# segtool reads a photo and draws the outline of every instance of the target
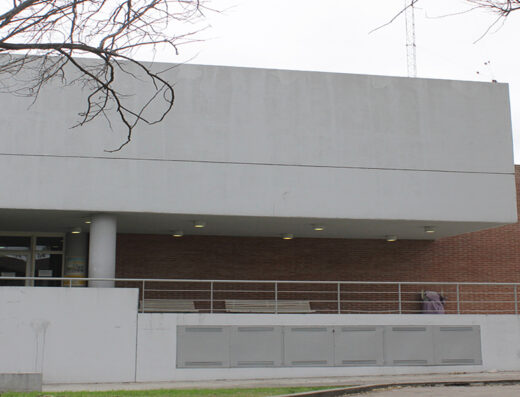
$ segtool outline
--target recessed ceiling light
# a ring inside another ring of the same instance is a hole
[[[197,220],[198,221],[194,221],[194,227],[197,228],[204,228],[206,226],[206,222],[205,221]]]
[[[80,227],[74,227],[76,228],[72,228],[71,231],[72,234],[80,234],[82,230],[81,229]]]
[[[172,235],[174,237],[182,237],[184,234],[182,230],[177,230],[173,232]]]
[[[89,219],[87,219],[83,222],[86,224],[91,224],[91,220]]]
[[[384,238],[386,238],[386,241],[390,242],[394,242],[398,239],[396,235],[388,235]]]
[[[313,230],[317,231],[321,231],[325,230],[325,227],[322,225],[311,225],[313,226]]]
[[[435,230],[433,226],[425,226],[424,228],[424,232],[427,233],[431,233],[429,234],[435,233]]]
[[[290,240],[294,238],[294,235],[289,233],[284,233],[286,234],[282,234],[282,239],[286,240]]]

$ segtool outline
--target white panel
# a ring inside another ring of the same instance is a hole
[[[236,326],[231,328],[230,350],[232,367],[273,367],[282,365],[282,356],[283,352],[282,343],[282,328],[278,326]]]
[[[284,356],[285,366],[329,366],[333,365],[333,328],[320,326],[309,326],[305,327],[284,327]]]
[[[177,329],[177,367],[180,368],[230,367],[229,347],[230,341],[229,339],[230,327],[214,326],[179,326]]]
[[[385,364],[390,366],[397,365],[411,366],[420,365],[433,365],[434,361],[432,326],[419,326],[397,325],[395,326],[386,326],[384,338]]]
[[[384,365],[383,336],[384,327],[380,326],[363,326],[343,326],[334,328],[334,353],[336,366],[363,366]]]
[[[433,330],[435,353],[435,363],[439,365],[473,365],[482,363],[481,352],[480,326],[452,326],[446,325],[444,326],[434,326]]]

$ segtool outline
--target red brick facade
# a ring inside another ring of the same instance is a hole
[[[117,237],[117,277],[199,279],[286,280],[324,280],[387,281],[520,282],[520,223],[513,225],[432,241],[403,240],[391,243],[381,240],[315,239],[299,238],[287,241],[278,238],[244,237],[190,236],[179,238],[163,235],[146,235],[124,234]],[[516,167],[517,186],[520,186],[520,167]]]

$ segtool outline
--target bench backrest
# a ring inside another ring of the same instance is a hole
[[[174,299],[144,299],[144,306],[142,300],[140,303],[140,310],[147,312],[195,312],[199,311],[195,308],[194,300]]]
[[[309,301],[290,300],[278,300],[277,302],[274,300],[225,300],[226,310],[228,312],[272,313],[278,312],[279,313],[310,313],[312,312]]]

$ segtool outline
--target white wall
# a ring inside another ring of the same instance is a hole
[[[143,163],[129,160],[112,160],[92,161],[88,159],[35,157],[0,157],[0,168],[14,170],[23,175],[24,183],[7,175],[2,188],[11,193],[0,198],[1,206],[5,208],[39,208],[69,210],[176,213],[183,214],[207,214],[253,216],[400,220],[420,220],[509,223],[516,221],[514,175],[498,174],[478,174],[442,173],[426,171],[400,171],[268,166],[147,162]]]
[[[135,375],[137,308],[137,289],[53,288],[0,287],[0,373],[43,372],[43,383],[118,382],[134,381]]]
[[[491,370],[520,371],[520,317],[511,315],[337,315],[201,314],[137,314],[137,289],[49,288],[0,287],[0,373],[43,372],[43,383],[86,383],[212,379],[266,378],[445,372],[461,371],[474,372]],[[176,330],[178,325],[314,325],[480,325],[483,365],[469,366],[383,367],[263,368],[176,369]]]
[[[510,173],[513,165],[510,110],[507,84],[329,73],[196,65],[179,65],[163,75],[175,84],[176,94],[175,108],[163,123],[137,130],[133,142],[122,151],[114,154],[105,153],[106,146],[119,142],[124,130],[115,123],[111,132],[102,118],[79,129],[69,130],[85,102],[77,87],[63,88],[56,84],[46,87],[32,106],[32,99],[1,93],[0,101],[4,110],[0,116],[2,123],[3,152],[73,156],[258,163],[296,165],[475,172]],[[123,74],[124,92],[136,94],[135,101],[144,100],[147,90]]]
[[[0,168],[13,170],[4,176],[1,186],[11,194],[0,197],[0,208],[66,210],[285,217],[482,222],[500,224],[516,222],[516,208],[508,86],[503,84],[253,69],[210,66],[182,65],[170,71],[168,76],[175,84],[177,96],[174,110],[163,123],[136,130],[131,144],[118,153],[108,154],[103,150],[117,147],[125,132],[116,126],[111,133],[102,119],[75,130],[70,130],[83,103],[75,88],[48,87],[34,105],[28,99],[2,94]],[[124,88],[132,93],[132,83]]]
[[[137,381],[195,380],[200,379],[231,379],[342,376],[425,373],[460,372],[478,372],[491,370],[508,371],[520,371],[520,317],[511,315],[330,315],[284,315],[248,314],[139,314],[138,330]],[[366,367],[267,368],[181,369],[176,368],[176,325],[313,325],[479,325],[481,330],[482,348],[482,365],[462,366]]]

